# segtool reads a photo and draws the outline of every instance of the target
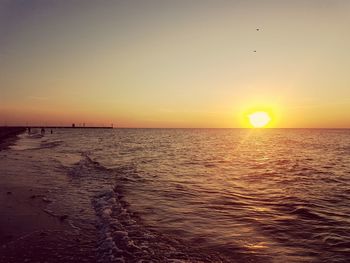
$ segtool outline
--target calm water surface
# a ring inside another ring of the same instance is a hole
[[[47,170],[52,170],[50,179],[44,182],[55,187],[58,197],[65,190],[67,198],[53,203],[51,209],[68,209],[72,215],[72,223],[79,227],[88,229],[97,225],[100,241],[98,245],[101,261],[108,262],[112,258],[122,257],[126,262],[136,262],[140,258],[157,262],[174,262],[178,260],[195,262],[350,262],[350,130],[268,129],[264,130],[226,129],[123,129],[106,130],[60,129],[41,138],[26,135],[7,153],[8,159],[15,151],[17,159],[24,159],[30,155],[44,163]]]

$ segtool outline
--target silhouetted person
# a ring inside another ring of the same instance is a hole
[[[53,130],[51,129],[50,133],[53,134]]]
[[[45,133],[45,129],[43,128],[41,128],[41,134],[44,135]]]
[[[29,126],[28,128],[28,134],[32,133],[31,132],[31,128]]]

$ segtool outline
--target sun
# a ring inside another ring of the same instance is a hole
[[[258,111],[248,115],[249,121],[251,125],[255,128],[262,128],[269,124],[269,123],[271,120],[271,118],[267,112],[262,111]]]

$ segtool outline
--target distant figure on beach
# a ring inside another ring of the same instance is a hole
[[[43,128],[41,128],[41,134],[44,135],[45,133],[45,129]]]
[[[51,129],[50,133],[53,134],[53,130]]]
[[[31,132],[31,128],[29,126],[28,128],[28,134],[32,133]]]

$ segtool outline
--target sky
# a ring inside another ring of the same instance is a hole
[[[66,125],[84,123],[92,125],[113,125],[119,127],[173,127],[238,128],[247,126],[246,115],[255,111],[268,111],[272,117],[271,127],[292,128],[350,128],[350,9],[350,0],[271,1],[263,0],[226,1],[184,0],[97,1],[83,0],[0,0],[0,125]]]

